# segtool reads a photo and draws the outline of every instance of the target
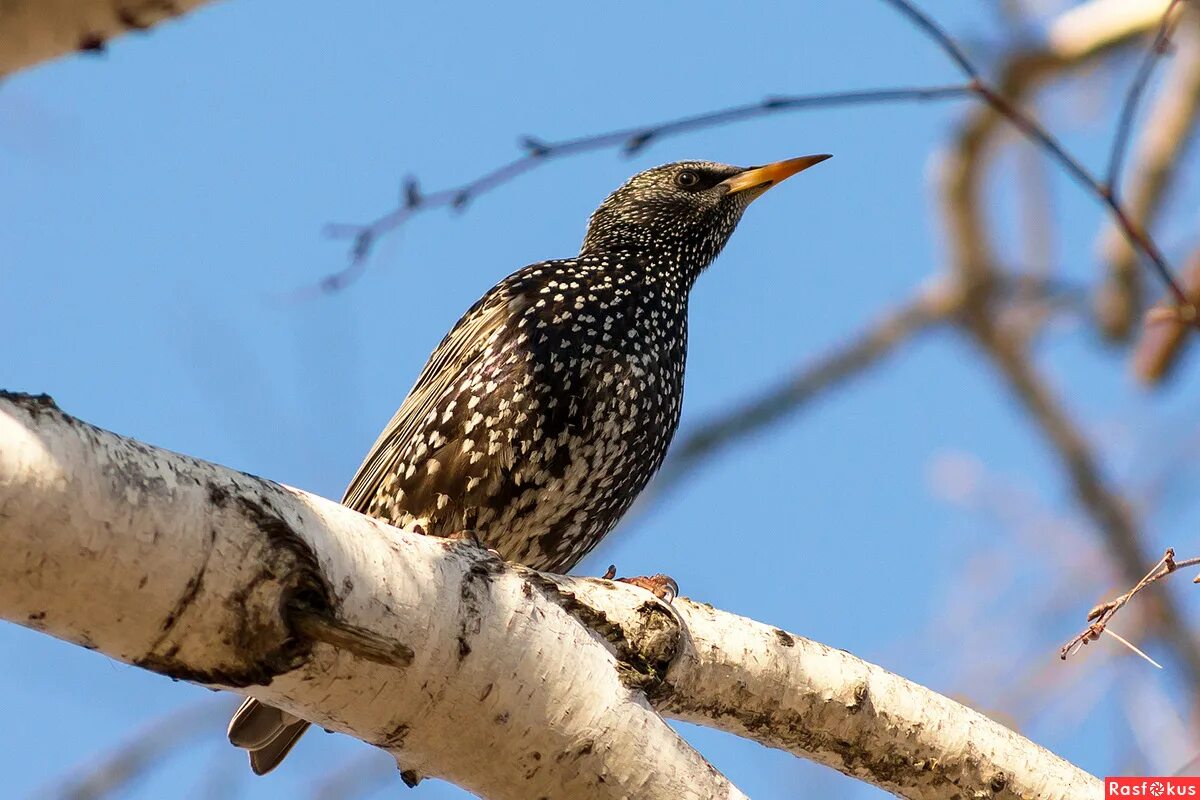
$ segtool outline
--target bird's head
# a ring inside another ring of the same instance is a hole
[[[592,216],[580,254],[596,254],[619,251],[640,251],[664,261],[660,265],[667,270],[677,266],[693,278],[715,259],[733,232],[747,206],[770,188],[791,176],[830,157],[826,155],[812,155],[749,168],[704,161],[678,162],[655,167],[635,175],[608,197]]]

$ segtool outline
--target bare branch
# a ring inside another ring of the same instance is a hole
[[[1139,66],[1121,107],[1116,131],[1110,151],[1109,162],[1105,180],[1115,196],[1119,196],[1119,181],[1134,117],[1142,95],[1147,86],[1158,60],[1168,49],[1173,28],[1180,15],[1174,13],[1184,0],[1171,0],[1164,11],[1158,29]]]
[[[914,800],[986,795],[1000,800],[1100,798],[1101,782],[978,713],[832,648],[685,599],[668,608],[637,588],[609,581],[548,575],[504,563],[474,546],[396,530],[325,499],[103,432],[61,413],[48,398],[0,394],[0,616],[170,676],[250,694],[331,729],[374,743],[403,761],[407,774],[440,775],[489,798],[563,797],[724,798],[742,797],[650,710],[724,729],[820,762]],[[289,622],[288,609],[313,609],[369,635],[371,656],[313,641]],[[405,656],[384,666],[375,640],[406,643]]]
[[[910,20],[920,31],[937,44],[956,64],[972,84],[982,83],[982,75],[946,30],[908,0],[883,0]]]
[[[94,763],[75,770],[75,774],[37,793],[35,797],[47,800],[95,800],[117,794],[141,777],[161,766],[164,756],[205,735],[224,723],[235,707],[233,703],[206,700],[193,706],[172,712],[160,719],[154,721]]]
[[[627,155],[635,153],[656,142],[686,133],[787,112],[817,108],[904,102],[924,102],[965,97],[972,91],[965,85],[890,88],[806,95],[769,97],[761,101],[651,124],[559,141],[546,141],[530,136],[522,137],[523,155],[459,186],[427,193],[418,192],[415,179],[405,180],[400,206],[365,224],[330,223],[324,230],[329,237],[353,239],[348,264],[343,270],[327,276],[315,287],[295,293],[298,298],[341,289],[360,276],[375,243],[384,235],[401,227],[418,214],[440,208],[462,209],[477,198],[552,160],[587,152],[620,148]]]
[[[961,317],[962,328],[996,367],[1060,460],[1075,494],[1111,550],[1123,573],[1131,580],[1138,580],[1146,563],[1138,530],[1127,504],[1105,482],[1090,446],[1032,363],[1019,338],[996,321],[1002,297],[997,292],[999,262],[987,237],[981,199],[983,177],[1004,116],[1001,109],[991,105],[975,109],[944,156],[940,173],[939,199],[947,225],[951,265],[967,288],[966,307]],[[1140,32],[1137,28],[1109,24],[1094,26],[1099,35],[1086,40],[1072,39],[1072,48],[1064,54],[1041,50],[1014,54],[1002,67],[997,96],[1006,98],[1001,108],[1011,109],[1046,79],[1080,65]],[[1164,595],[1157,607],[1164,637],[1169,640],[1192,675],[1200,675],[1200,648],[1170,597]],[[1156,24],[1162,5],[1153,18],[1142,18],[1146,25]],[[1105,200],[1120,208],[1107,192]]]
[[[1098,639],[1103,633],[1108,632],[1108,625],[1119,611],[1138,594],[1154,583],[1182,568],[1200,565],[1200,557],[1183,560],[1176,560],[1173,548],[1168,548],[1163,557],[1151,570],[1128,591],[1112,600],[1099,604],[1089,611],[1087,618],[1091,624],[1060,649],[1060,657],[1064,660],[1090,642]]]
[[[1095,50],[1096,42],[1111,42],[1127,40],[1151,30],[1158,24],[1171,0],[1087,0],[1068,8],[1051,21],[1046,32],[1047,49],[1063,59],[1073,62]]]
[[[651,629],[670,631],[674,616],[644,591],[611,582],[557,584],[529,570],[507,566],[477,546],[398,531],[331,501],[106,433],[65,415],[46,397],[0,395],[0,617],[91,648],[145,669],[199,684],[248,694],[320,725],[377,745],[397,758],[409,776],[439,776],[492,800],[525,800],[530,797],[743,798],[739,793],[649,707],[638,688],[667,664],[606,639],[606,605],[625,604]],[[310,612],[342,624],[317,626],[322,638],[314,641],[296,618]],[[588,591],[605,600],[585,602],[576,598]]]
[[[1129,506],[1119,494],[1108,487],[1087,441],[1023,351],[997,327],[986,320],[974,319],[970,327],[973,337],[1007,382],[1016,397],[1030,414],[1041,433],[1053,449],[1070,479],[1074,494],[1103,537],[1121,571],[1137,581],[1145,562],[1141,537]],[[1192,675],[1200,674],[1200,648],[1175,604],[1164,594],[1155,605],[1163,636],[1168,639]]]
[[[1118,227],[1137,251],[1143,254],[1177,301],[1181,318],[1200,325],[1199,316],[1175,281],[1170,266],[1149,234],[1128,214],[1115,197],[1109,185],[1100,182],[1041,125],[1016,105],[1016,94],[991,87],[953,39],[940,25],[907,0],[884,0],[900,12],[950,56],[969,79],[968,84],[859,91],[777,98],[660,123],[556,142],[526,136],[522,141],[526,154],[459,187],[422,195],[411,178],[406,182],[400,207],[365,225],[334,224],[326,227],[328,235],[353,239],[348,267],[325,278],[314,289],[298,295],[339,290],[361,274],[375,241],[385,233],[399,227],[420,211],[440,207],[462,208],[478,196],[523,174],[550,158],[621,146],[629,153],[639,151],[652,142],[672,135],[791,110],[814,107],[949,98],[974,93],[1041,148],[1084,188],[1109,208]],[[1099,43],[1095,47],[1112,45],[1112,41]]]
[[[666,675],[662,690],[650,693],[655,706],[672,717],[708,726],[716,719],[720,728],[814,760],[906,798],[977,797],[1006,798],[1100,798],[1104,794],[1099,782],[1040,747],[1031,748],[1023,737],[990,718],[835,648],[684,599],[675,604],[688,632]],[[925,722],[914,726],[913,717],[924,717]]]
[[[913,338],[952,316],[959,304],[958,292],[942,283],[935,283],[920,292],[915,298],[886,314],[813,363],[805,365],[786,381],[732,407],[681,436],[668,461],[641,503],[653,503],[668,492],[688,473],[737,442],[758,431],[767,428],[811,401],[881,362]]]
[[[1186,345],[1191,338],[1186,323],[1178,319],[1172,307],[1152,309],[1142,330],[1141,336],[1133,355],[1132,364],[1135,375],[1146,384],[1156,384],[1169,377],[1179,362]],[[1194,301],[1200,304],[1200,247],[1193,254],[1184,270],[1183,277],[1185,290]]]
[[[1196,309],[1188,303],[1186,296],[1175,280],[1170,266],[1149,234],[1134,221],[1115,197],[1110,186],[1098,180],[1042,125],[1018,106],[1020,95],[1005,81],[995,88],[983,79],[979,72],[944,29],[907,0],[883,0],[902,12],[945,51],[971,79],[971,89],[992,108],[1028,138],[1037,144],[1081,186],[1109,208],[1117,224],[1132,245],[1147,258],[1151,266],[1175,298],[1182,317],[1200,326]],[[1037,64],[1039,60],[1024,58],[1013,63]],[[1016,77],[1010,69],[1009,81]]]
[[[1182,29],[1175,45],[1176,55],[1172,60],[1155,99],[1141,127],[1123,201],[1131,216],[1144,229],[1153,224],[1161,208],[1164,196],[1170,188],[1179,165],[1192,142],[1200,114],[1200,9],[1184,7],[1182,16],[1190,22]],[[1141,276],[1138,270],[1138,254],[1129,245],[1123,233],[1114,225],[1108,223],[1101,232],[1099,250],[1107,268],[1107,279],[1098,290],[1095,305],[1105,334],[1123,340],[1133,331],[1144,306]]]

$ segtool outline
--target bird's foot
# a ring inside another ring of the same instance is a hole
[[[487,547],[476,531],[470,529],[466,529],[449,534],[445,537],[447,540],[465,543],[481,550],[485,550],[497,558],[502,559],[498,551],[492,548]]]
[[[659,599],[669,604],[679,595],[679,585],[673,578],[664,574],[658,574],[651,576],[642,576],[617,578],[615,565],[611,565],[602,577],[604,579],[627,583],[649,591]]]

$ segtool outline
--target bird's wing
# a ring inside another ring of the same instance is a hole
[[[421,430],[440,398],[457,383],[484,354],[488,343],[497,329],[524,309],[538,286],[536,281],[517,273],[492,289],[469,309],[433,352],[410,393],[378,438],[346,490],[342,504],[367,514],[384,480],[396,470],[411,440]]]

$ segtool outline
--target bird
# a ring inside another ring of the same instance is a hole
[[[594,210],[577,256],[531,264],[503,279],[473,304],[435,349],[410,392],[374,444],[343,495],[343,505],[407,530],[440,537],[466,535],[505,559],[547,572],[566,573],[615,526],[661,465],[680,420],[687,349],[688,298],[695,281],[719,255],[751,202],[781,181],[830,157],[821,153],[748,168],[705,161],[683,161],[657,166],[634,175]],[[228,728],[230,742],[248,751],[252,770],[261,775],[277,767],[311,723],[249,697],[235,713]]]

